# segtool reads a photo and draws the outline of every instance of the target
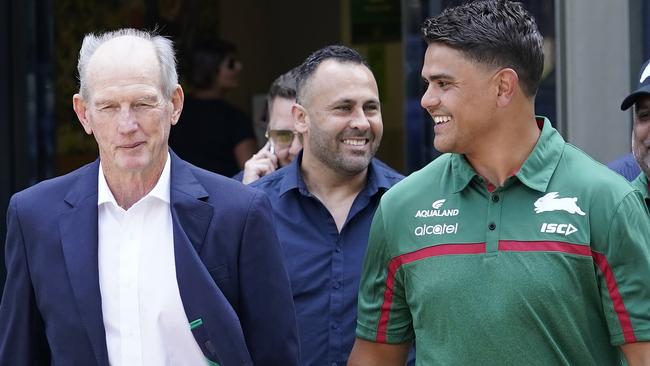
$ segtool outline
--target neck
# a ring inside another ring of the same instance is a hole
[[[531,111],[523,120],[514,118],[497,121],[493,124],[495,127],[490,134],[484,137],[484,143],[478,144],[477,148],[465,154],[465,156],[476,172],[497,187],[502,186],[508,178],[517,172],[534,149],[541,132]],[[522,114],[514,114],[521,116]]]
[[[119,172],[111,166],[107,166],[102,165],[102,169],[108,186],[114,197],[118,205],[126,211],[146,195],[154,188],[160,177],[166,161],[163,161],[162,164],[146,172]]]
[[[367,178],[367,168],[358,173],[350,175],[335,171],[321,162],[321,161],[310,155],[303,153],[303,156],[300,168],[303,179],[310,193],[322,200],[335,195],[352,195],[356,196],[365,186]]]
[[[347,175],[333,170],[325,165],[317,159],[309,155],[303,153],[303,158],[301,164],[301,174],[310,193],[319,199],[331,215],[334,220],[339,232],[343,229],[353,203],[359,193],[366,185],[368,168],[356,174]]]

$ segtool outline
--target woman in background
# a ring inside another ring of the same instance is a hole
[[[236,56],[236,48],[234,44],[221,40],[199,43],[189,54],[184,74],[189,88],[179,122],[171,129],[170,146],[180,157],[199,167],[230,177],[243,169],[245,163],[257,150],[251,120],[247,115],[224,99],[226,94],[239,86],[239,75],[243,66],[241,62]]]

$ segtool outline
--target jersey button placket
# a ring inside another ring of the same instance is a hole
[[[486,241],[486,253],[497,253],[498,249],[498,245],[501,222],[500,222],[502,206],[502,201],[503,195],[500,188],[490,193],[488,203]]]

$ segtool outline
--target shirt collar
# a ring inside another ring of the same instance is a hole
[[[549,120],[544,117],[537,117],[538,124],[541,125],[541,133],[533,150],[519,170],[514,174],[522,183],[530,188],[541,192],[545,192],[552,176],[562,155],[565,143],[563,138],[551,125]],[[451,161],[453,176],[454,192],[461,192],[477,174],[466,159],[464,155],[456,154],[452,154]]]
[[[281,182],[279,195],[284,195],[288,191],[294,189],[298,189],[301,193],[306,195],[310,195],[302,178],[300,171],[300,167],[302,159],[303,151],[301,150],[292,161],[292,162],[283,169],[286,169],[286,173],[283,177]]]
[[[297,189],[302,194],[306,196],[311,196],[302,177],[300,168],[304,151],[301,150],[291,163],[286,167],[287,171],[282,180],[279,194],[284,195],[288,190]],[[391,183],[388,178],[386,173],[388,169],[383,167],[381,162],[379,162],[376,158],[372,158],[368,168],[368,179],[364,190],[368,196],[372,196],[381,189],[387,190],[391,187]]]
[[[632,185],[641,192],[642,195],[646,202],[650,204],[650,184],[648,178],[644,172],[642,171],[636,179],[632,181]]]
[[[384,163],[373,157],[368,167],[368,179],[365,190],[367,195],[371,196],[378,192],[380,189],[387,190],[392,187],[392,183],[389,179],[388,175],[393,175],[396,177],[400,176],[395,173],[388,167]]]
[[[168,151],[165,164],[162,173],[153,189],[138,201],[141,201],[147,197],[155,197],[169,204],[170,202],[170,163],[171,159]],[[98,172],[98,207],[104,203],[113,203],[116,207],[118,205],[108,185],[103,172],[101,160],[100,160]]]

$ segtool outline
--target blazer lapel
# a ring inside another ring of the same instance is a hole
[[[76,184],[72,186],[65,200],[71,208],[60,217],[59,225],[62,247],[66,265],[75,300],[81,316],[81,320],[85,327],[92,345],[98,365],[108,365],[108,359],[102,313],[98,263],[97,184],[99,161],[94,162],[82,171]]]
[[[200,258],[200,252],[206,238],[206,234],[213,215],[213,206],[205,201],[209,194],[195,177],[187,164],[178,158],[174,153],[170,152],[172,158],[171,173],[171,198],[176,274],[182,302],[196,341],[206,357],[212,361],[227,365],[252,365],[237,314],[221,291],[212,279]],[[218,330],[218,337],[213,333]]]
[[[176,229],[180,228],[187,237],[197,253],[200,253],[207,231],[213,215],[212,206],[204,201],[208,198],[208,193],[204,188],[196,179],[186,163],[181,160],[172,152],[170,152],[171,160],[171,176],[170,183],[171,189],[170,196],[172,215],[181,227],[174,227],[174,238],[176,241]]]

